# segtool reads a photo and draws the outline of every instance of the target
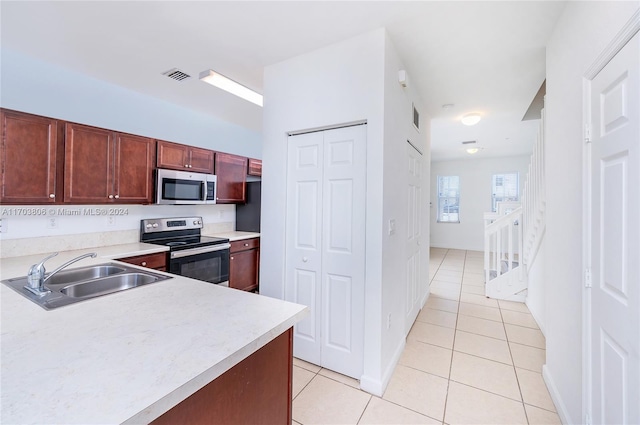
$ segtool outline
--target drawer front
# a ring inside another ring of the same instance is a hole
[[[250,238],[252,239],[247,239],[235,241],[231,242],[230,252],[236,252],[250,249],[259,248],[260,244],[260,238]]]
[[[136,265],[154,269],[162,270],[166,270],[166,262],[167,256],[165,252],[159,253],[121,258],[117,260]]]

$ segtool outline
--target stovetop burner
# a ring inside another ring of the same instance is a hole
[[[172,242],[167,242],[165,245],[170,247],[175,246],[184,245],[188,243],[184,241],[170,241]]]

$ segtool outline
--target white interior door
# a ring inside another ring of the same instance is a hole
[[[593,284],[591,292],[591,359],[590,372],[592,376],[591,404],[594,424],[640,424],[640,170],[640,76],[640,34],[636,36],[621,50],[591,82],[592,159],[591,166],[591,264]]]
[[[323,206],[322,275],[323,279],[322,292],[323,313],[322,320],[322,366],[349,376],[359,379],[362,374],[364,323],[365,242],[366,152],[366,125],[324,131],[324,149],[325,147],[323,190],[324,195]]]
[[[322,133],[311,133],[289,137],[288,152],[287,201],[286,236],[285,300],[309,306],[310,315],[294,326],[294,356],[316,364],[321,364],[320,313],[321,306],[322,226],[322,191],[324,138]]]
[[[411,144],[407,143],[407,166],[408,170],[407,201],[407,233],[406,237],[407,251],[407,275],[405,305],[405,334],[408,334],[419,312],[420,308],[421,256],[421,216],[422,212],[421,207],[422,203],[421,199],[422,159],[422,154],[415,149]]]
[[[364,320],[365,235],[366,157],[366,126],[362,125],[288,137],[288,147],[286,267],[285,299],[310,306],[311,315],[296,325],[294,331],[294,356],[359,379],[362,373]]]

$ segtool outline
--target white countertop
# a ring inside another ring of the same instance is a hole
[[[227,232],[211,234],[210,236],[225,238],[228,238],[231,242],[235,241],[253,238],[260,238],[260,233],[253,232],[235,231],[230,231],[232,232]]]
[[[300,305],[181,277],[167,280],[47,311],[4,285],[0,285],[1,321],[1,421],[8,424],[21,423],[148,423],[241,361],[306,316],[308,309]],[[110,259],[163,251],[167,248],[146,244],[128,244],[90,250],[64,252],[46,263],[49,270],[82,253],[96,250],[100,258],[82,260],[70,268],[105,262]],[[30,265],[45,255],[1,259],[2,279],[25,275]]]

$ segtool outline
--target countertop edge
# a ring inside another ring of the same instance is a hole
[[[149,423],[156,419],[186,399],[211,382],[260,349],[290,328],[309,314],[309,307],[304,307],[297,313],[245,346],[229,357],[209,368],[201,374],[174,391],[168,394],[140,412],[123,422],[123,424],[132,424]]]

